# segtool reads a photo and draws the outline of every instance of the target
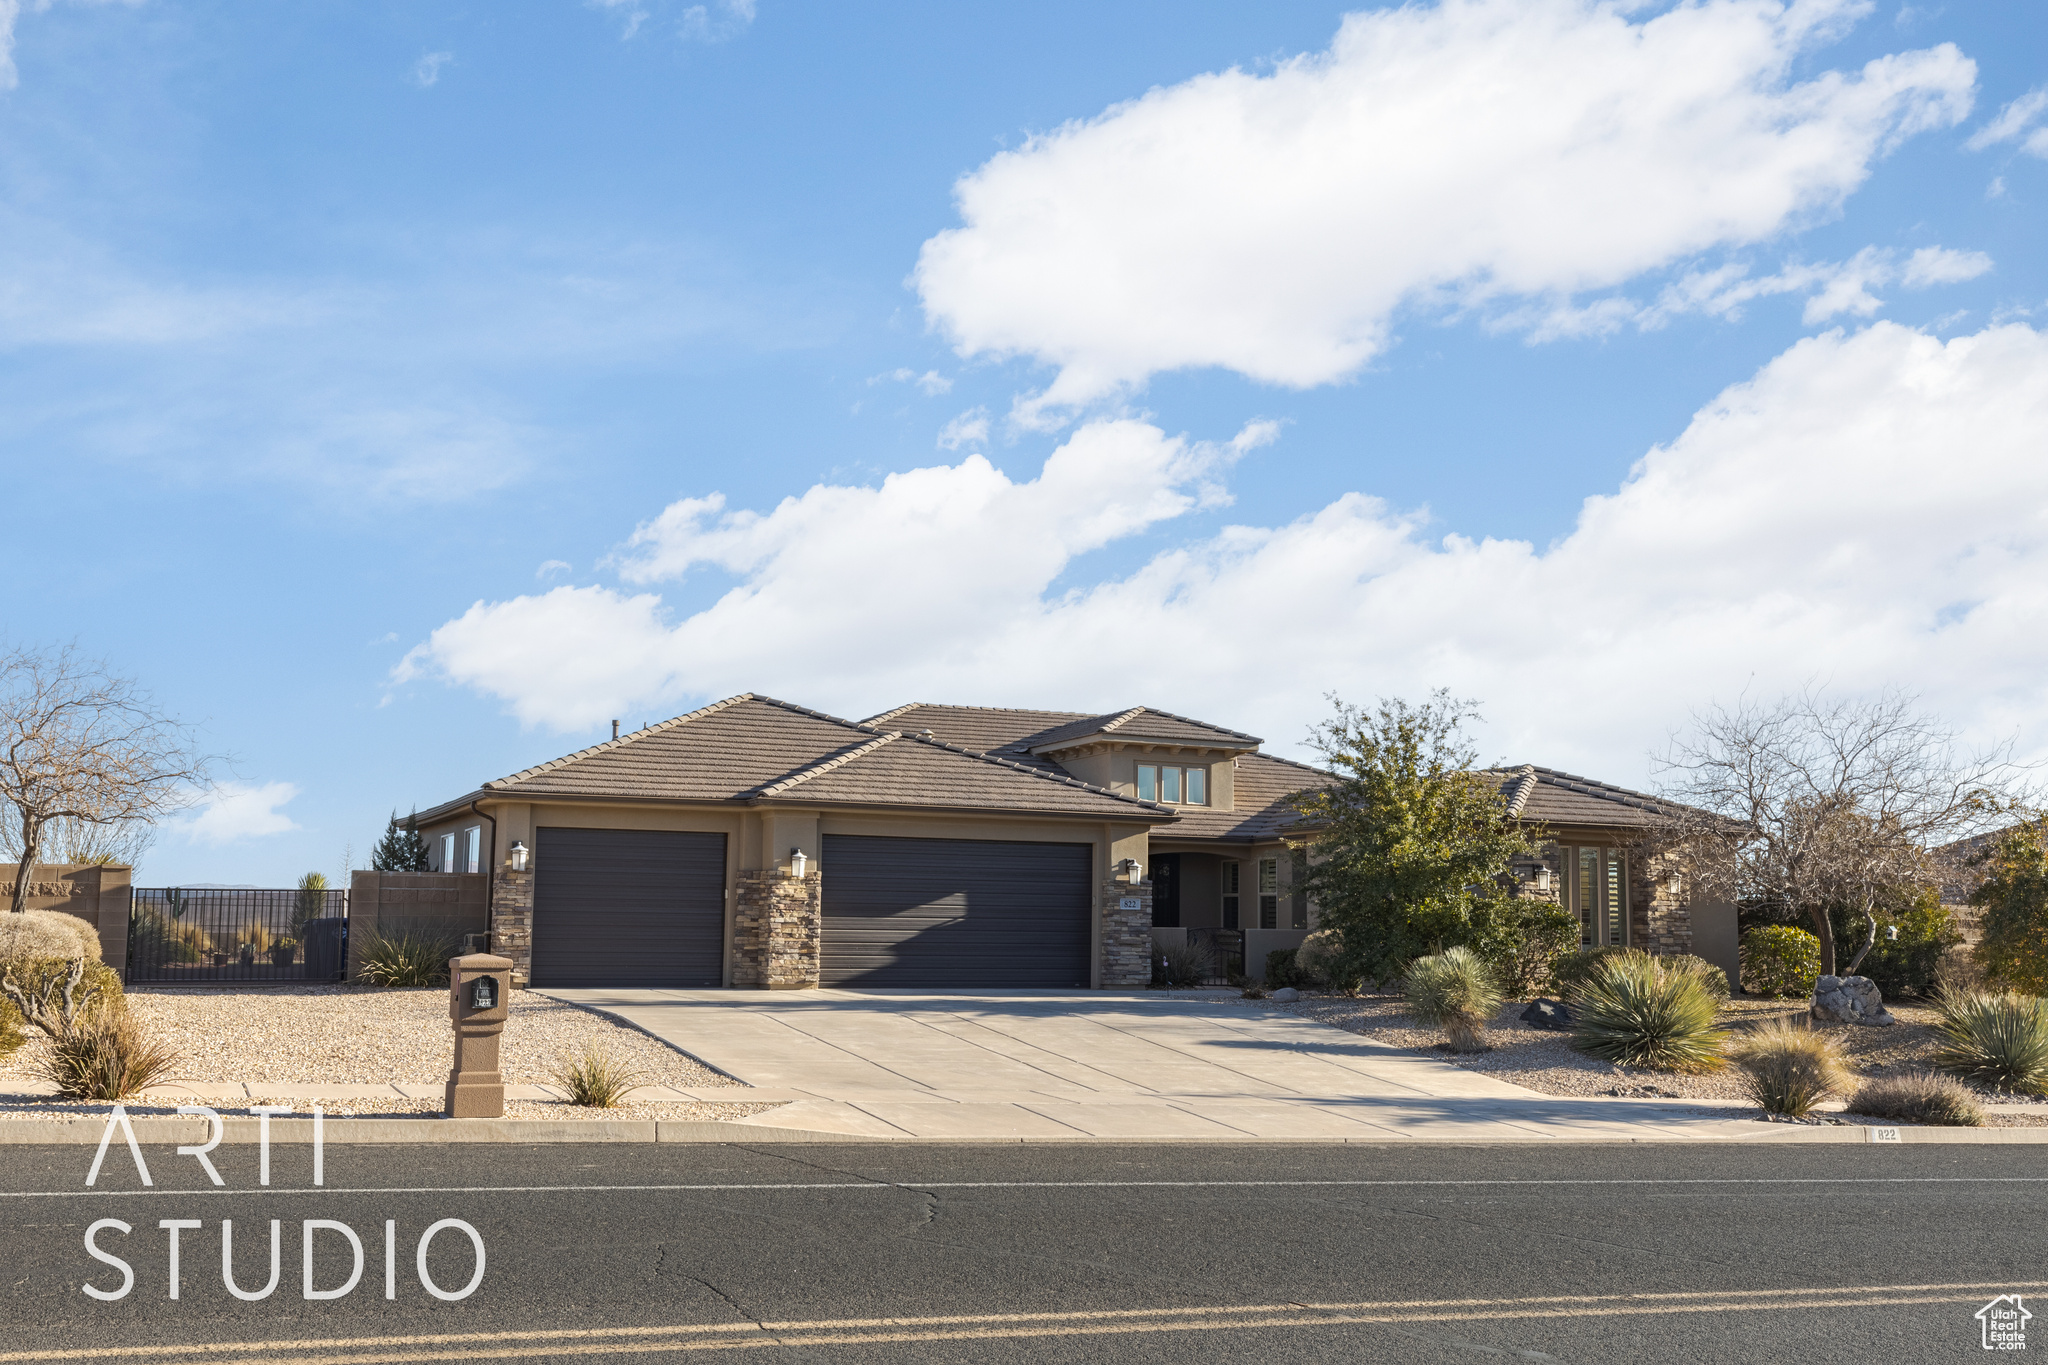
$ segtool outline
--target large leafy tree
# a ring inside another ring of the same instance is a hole
[[[1985,878],[1970,895],[1970,902],[1983,910],[1981,952],[1987,972],[1998,983],[2029,994],[2048,995],[2048,821],[2036,820],[2011,827],[1989,840],[1971,860]]]
[[[1339,964],[1349,976],[1384,981],[1399,976],[1417,956],[1464,942],[1506,914],[1511,859],[1537,852],[1541,833],[1509,820],[1499,782],[1476,770],[1476,751],[1464,736],[1464,725],[1477,718],[1471,705],[1440,690],[1418,706],[1395,697],[1367,710],[1332,699],[1336,714],[1315,728],[1310,742],[1337,780],[1293,797],[1311,857],[1303,887],[1319,906],[1320,923],[1340,937]]]
[[[428,868],[428,848],[418,829],[416,812],[401,821],[394,809],[384,834],[372,850],[371,870],[391,872],[425,872]]]

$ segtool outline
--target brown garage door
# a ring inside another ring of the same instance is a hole
[[[1093,851],[1091,845],[825,835],[822,847],[822,983],[833,986],[950,988],[1088,987],[1090,974],[1089,932]]]
[[[690,832],[545,828],[537,829],[532,977],[535,986],[621,986],[716,987],[722,983],[725,887],[725,835]]]

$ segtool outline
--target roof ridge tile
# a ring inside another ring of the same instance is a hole
[[[888,732],[868,742],[845,751],[823,762],[814,764],[774,783],[745,794],[749,799],[779,794],[817,776],[842,766],[895,740],[903,737],[902,732]]]
[[[623,747],[636,741],[677,727],[744,702],[754,701],[858,731],[873,729],[865,725],[755,692],[745,692],[710,704],[696,710],[617,737],[484,784],[482,791],[493,791],[598,754]]]

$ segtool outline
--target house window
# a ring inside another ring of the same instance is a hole
[[[465,842],[464,871],[474,874],[481,871],[482,856],[481,849],[481,826],[469,827],[465,832]]]
[[[1172,804],[1206,805],[1206,768],[1167,765],[1141,764],[1137,768],[1137,792],[1139,799],[1159,801]]]
[[[1291,854],[1290,867],[1290,927],[1294,929],[1307,929],[1307,894],[1299,888],[1303,885],[1307,868],[1307,856],[1304,851],[1296,850]]]
[[[1259,859],[1258,872],[1259,926],[1262,930],[1277,928],[1278,886],[1278,858]]]
[[[453,872],[456,867],[456,834],[450,833],[440,837],[439,847],[438,871]]]
[[[1582,946],[1625,946],[1628,941],[1628,900],[1625,852],[1618,849],[1580,847],[1573,858],[1568,852],[1565,862],[1570,876],[1569,903],[1575,908],[1580,924]]]
[[[1222,864],[1222,911],[1224,928],[1235,929],[1240,928],[1240,886],[1241,864],[1235,861],[1227,861]]]

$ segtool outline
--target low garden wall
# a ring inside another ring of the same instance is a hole
[[[360,947],[367,932],[398,930],[408,926],[429,928],[453,936],[490,931],[487,903],[488,877],[481,873],[409,873],[358,871],[352,873],[349,905],[350,951],[347,975],[350,980],[358,978]]]
[[[25,908],[34,911],[51,911],[72,914],[95,926],[99,936],[103,959],[116,973],[125,970],[130,902],[131,869],[117,865],[74,865],[38,864]],[[0,885],[10,889],[18,873],[18,865],[0,865]],[[5,912],[5,904],[0,902],[0,914]]]

